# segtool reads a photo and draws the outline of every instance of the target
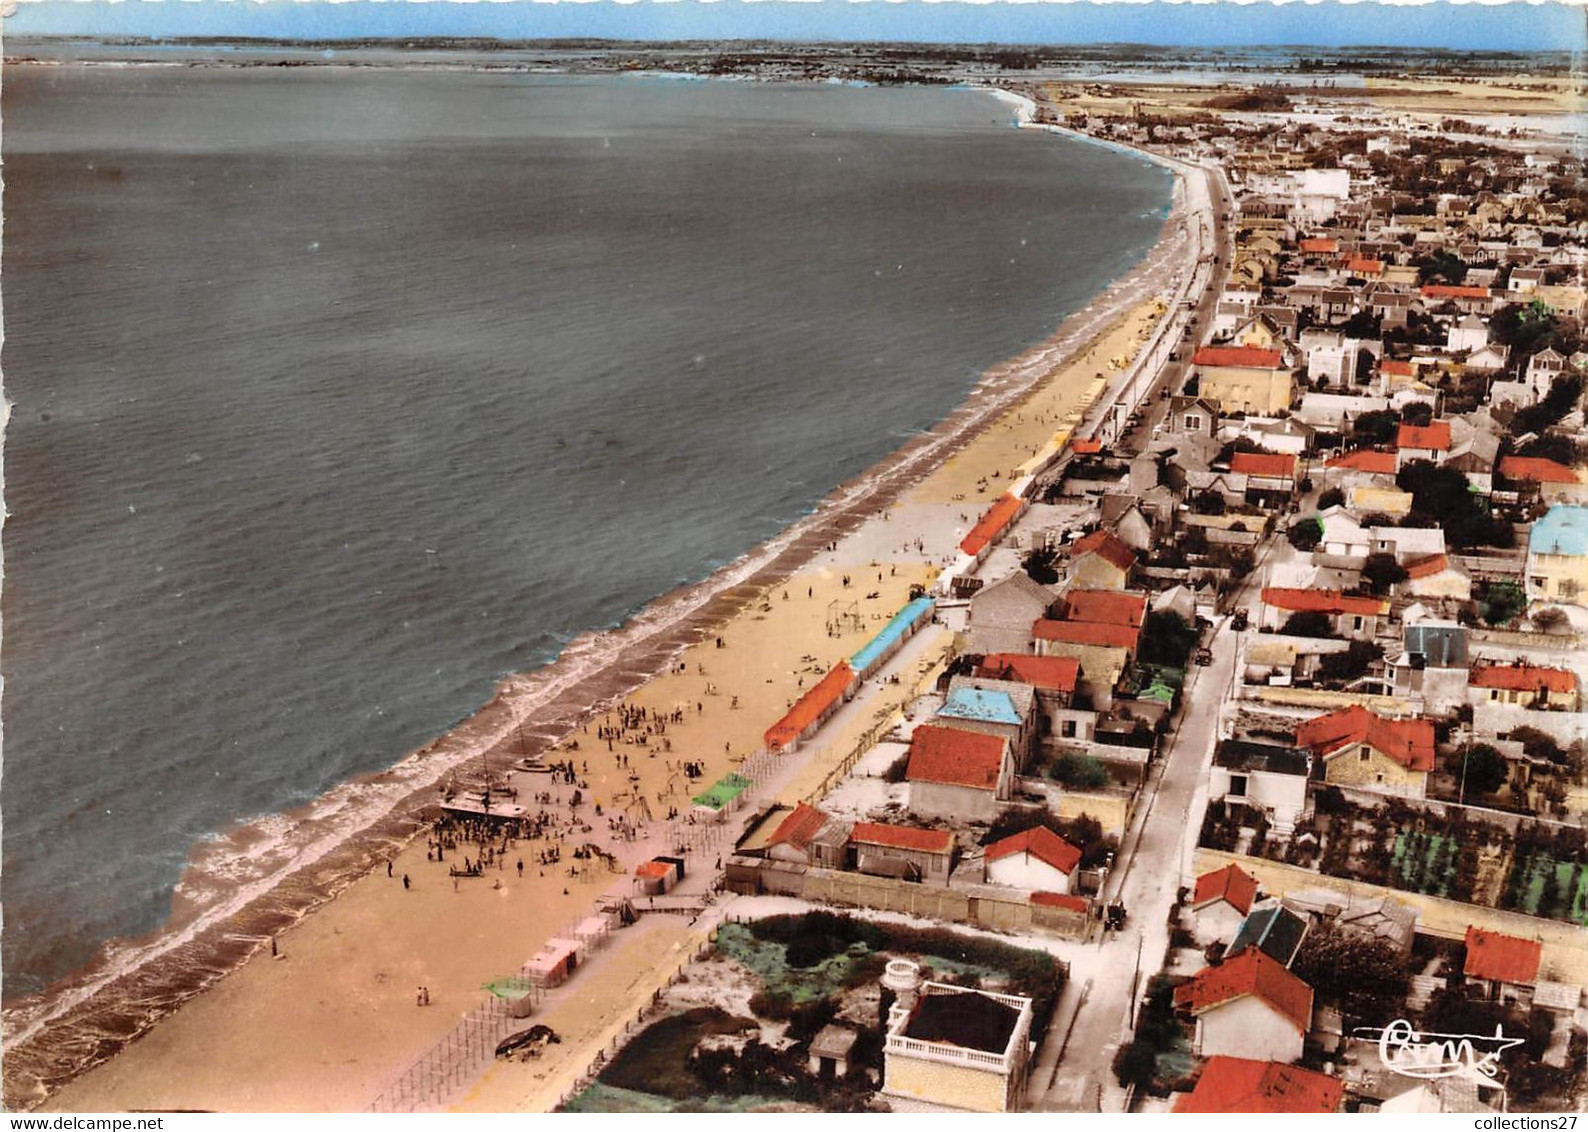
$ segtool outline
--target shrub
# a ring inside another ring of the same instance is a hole
[[[1090,755],[1063,754],[1055,762],[1050,773],[1052,778],[1064,785],[1079,789],[1094,789],[1106,786],[1112,778],[1101,761]]]
[[[818,909],[801,917],[773,917],[756,921],[751,926],[751,932],[757,939],[784,944],[787,950],[786,961],[790,967],[810,968],[833,956],[846,952],[854,943],[863,943],[871,951],[881,950],[886,944],[889,933],[878,925]]]
[[[1336,638],[1329,615],[1318,611],[1303,611],[1290,614],[1281,628],[1281,634],[1324,639]]]
[[[1345,501],[1344,492],[1338,488],[1329,488],[1320,495],[1318,505],[1320,510],[1326,510],[1332,507],[1344,505]]]

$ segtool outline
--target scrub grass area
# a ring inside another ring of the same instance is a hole
[[[879,979],[889,958],[909,958],[920,962],[934,980],[1030,997],[1036,1013],[1032,1034],[1041,1035],[1068,972],[1051,955],[997,940],[940,929],[883,924],[826,911],[813,912],[721,926],[716,933],[714,954],[686,968],[682,978],[664,993],[660,1017],[638,1032],[608,1063],[595,1082],[565,1106],[572,1112],[748,1112],[773,1108],[836,1111],[875,1111],[883,1061],[883,1036],[879,1020],[887,1007]],[[830,1024],[855,1034],[845,1073],[821,1077],[811,1072],[809,1051],[812,1040]]]
[[[733,1097],[713,1096],[680,1100],[641,1091],[613,1086],[598,1081],[569,1102],[565,1111],[572,1113],[658,1113],[681,1112],[710,1113],[741,1113],[769,1110],[789,1111],[792,1107],[786,1100],[752,1095]]]

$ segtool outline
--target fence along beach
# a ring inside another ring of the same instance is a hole
[[[1049,441],[1099,387],[1097,375],[1152,323],[1141,305],[1174,265],[1162,240],[1146,261],[1038,347],[990,372],[961,408],[863,476],[834,490],[815,512],[761,548],[697,585],[665,596],[619,630],[580,637],[547,669],[506,680],[483,709],[391,770],[344,785],[299,813],[244,829],[207,853],[212,859],[282,842],[278,827],[293,829],[280,869],[193,922],[108,956],[105,963],[8,1016],[7,1100],[14,1108],[38,1102],[46,1091],[100,1062],[174,1010],[135,1046],[70,1086],[52,1102],[62,1107],[358,1108],[368,1101],[382,1075],[433,1039],[437,1012],[414,1011],[410,984],[427,986],[454,1018],[485,979],[516,969],[550,931],[588,909],[602,874],[512,869],[499,887],[453,888],[436,863],[425,861],[425,810],[438,800],[433,783],[486,757],[503,764],[575,735],[590,806],[638,790],[657,808],[668,793],[688,805],[673,779],[686,751],[710,782],[758,747],[762,733],[831,664],[850,654],[944,564],[985,503],[989,469],[1003,475]],[[684,709],[671,752],[649,750],[623,767],[596,737],[607,708],[631,696],[656,711]],[[262,1066],[243,1019],[271,1002],[280,1040]],[[821,613],[833,602],[857,602],[861,615],[847,630],[829,638]],[[360,1049],[358,1073],[333,1073],[306,1051]],[[182,1083],[163,1081],[158,1067],[179,1057],[187,1072]],[[185,883],[207,884],[206,852],[199,852]],[[532,864],[548,842],[515,845],[514,856]],[[288,1040],[296,1034],[324,1033],[324,1042]],[[286,958],[271,962],[272,940]],[[303,916],[339,894],[319,915]]]

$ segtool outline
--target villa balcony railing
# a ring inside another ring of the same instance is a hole
[[[1008,1074],[1012,1069],[1011,1059],[1004,1055],[890,1035],[886,1041],[886,1052],[949,1064],[968,1066],[989,1071]]]

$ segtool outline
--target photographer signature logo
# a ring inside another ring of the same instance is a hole
[[[1450,1034],[1418,1031],[1406,1020],[1398,1019],[1381,1028],[1357,1028],[1353,1033],[1363,1039],[1377,1042],[1381,1061],[1385,1068],[1402,1076],[1421,1079],[1465,1078],[1485,1084],[1498,1075],[1501,1056],[1508,1050],[1523,1044],[1523,1038],[1507,1038],[1498,1023],[1492,1035]]]

